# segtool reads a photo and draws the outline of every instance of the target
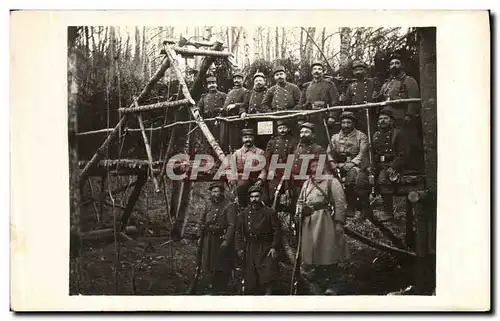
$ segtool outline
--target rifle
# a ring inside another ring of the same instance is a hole
[[[293,266],[292,275],[290,286],[290,295],[297,295],[299,286],[300,270],[300,264],[301,258],[300,254],[302,246],[301,247],[302,242],[301,238],[302,234],[302,213],[298,213],[300,214],[298,232],[298,241],[297,248],[295,256],[295,261]]]
[[[206,227],[204,224],[201,228],[200,239],[200,244],[198,245],[196,257],[196,270],[191,284],[188,290],[188,294],[192,295],[196,293],[196,289],[198,285],[202,267],[203,244],[203,240],[205,235]]]
[[[374,161],[372,145],[372,137],[371,132],[370,115],[369,108],[365,109],[367,121],[368,141],[369,149],[369,165],[370,163],[369,172],[369,182],[371,186],[371,196],[373,200],[370,204],[376,199],[377,199],[379,195],[377,195],[376,190],[375,178],[374,167]]]
[[[327,124],[325,118],[323,118],[323,123],[327,136],[331,153],[335,153],[335,151],[333,147],[333,144],[331,140],[331,136],[329,132]],[[340,169],[337,167],[335,167],[331,166],[333,167],[332,169],[333,171],[337,176],[340,182],[341,182],[341,176]],[[328,159],[328,155],[327,153],[327,157]],[[332,157],[333,159],[333,156]]]

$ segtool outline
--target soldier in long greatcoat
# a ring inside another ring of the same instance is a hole
[[[369,200],[369,196],[370,188],[368,179],[369,155],[369,145],[367,135],[361,131],[357,129],[357,119],[352,111],[345,111],[340,115],[341,123],[341,130],[332,136],[331,143],[328,147],[327,152],[331,155],[340,174],[345,180],[345,190],[348,207],[347,208],[347,216],[354,216],[354,212],[357,207],[359,197],[360,205],[363,209],[360,219],[365,218],[371,214]]]
[[[240,213],[238,223],[237,243],[238,253],[243,262],[243,275],[245,287],[244,294],[263,294],[270,295],[276,288],[276,284],[279,274],[278,248],[280,247],[281,237],[281,227],[276,214],[274,210],[263,203],[261,196],[261,191],[259,187],[255,186],[249,189],[249,193],[250,205]]]
[[[212,291],[219,294],[225,291],[228,285],[235,258],[235,233],[237,221],[237,208],[235,203],[224,197],[224,185],[220,182],[215,182],[210,184],[209,188],[210,192],[210,200],[206,205],[199,223],[198,229],[200,237],[204,235],[203,239],[198,239],[203,247],[202,252],[202,270],[210,274],[210,283]]]
[[[297,206],[297,211],[302,218],[301,255],[304,276],[310,281],[311,292],[315,294],[338,294],[339,290],[337,283],[339,275],[337,264],[349,258],[349,253],[343,229],[346,218],[346,206],[345,195],[339,180],[332,175],[325,179],[316,175],[318,163],[318,159],[314,158],[309,164],[309,171],[310,177],[304,184],[299,195]],[[326,166],[324,173],[329,173]]]
[[[227,94],[223,107],[224,116],[231,116],[238,115],[249,91],[243,86],[243,81],[244,75],[240,72],[234,72],[233,77],[234,87]],[[225,122],[220,122],[223,128],[224,137],[221,137],[221,142],[228,147],[225,151],[230,152],[238,148],[241,138],[240,132],[244,125],[240,122],[229,123]]]
[[[325,68],[321,62],[316,62],[312,64],[312,70],[313,80],[309,83],[301,96],[299,104],[302,109],[312,109],[314,110],[323,109],[329,106],[332,107],[338,105],[339,99],[339,94],[335,84],[329,80],[324,78],[324,72]],[[317,143],[326,148],[328,141],[328,137],[323,121],[326,116],[327,120],[328,126],[334,126],[341,112],[335,111],[330,112],[320,113],[308,117],[308,121],[314,124],[316,128],[316,137]]]

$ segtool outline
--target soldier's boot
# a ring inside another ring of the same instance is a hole
[[[356,221],[361,222],[369,218],[373,217],[373,211],[370,205],[369,195],[367,194],[361,194],[359,197],[361,210],[360,215],[356,217]]]
[[[381,215],[380,216],[380,221],[384,222],[392,220],[394,218],[393,211],[393,199],[392,195],[383,195],[383,211]]]
[[[325,288],[324,294],[327,295],[338,295],[340,291],[339,288],[338,282],[339,274],[338,268],[335,264],[330,266],[324,266],[323,268],[324,290]]]
[[[352,187],[346,187],[346,191],[345,192],[347,204],[346,212],[346,216],[349,217],[353,217],[355,216],[355,212],[357,200],[357,196]]]

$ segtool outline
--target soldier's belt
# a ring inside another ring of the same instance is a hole
[[[210,226],[208,227],[207,228],[207,232],[211,234],[215,234],[219,235],[224,234],[225,230],[225,228]]]
[[[247,234],[246,238],[248,241],[257,242],[272,242],[274,237],[274,235],[273,234],[255,233],[249,233],[251,234]]]
[[[338,162],[343,163],[350,162],[352,160],[352,156],[349,154],[340,154],[338,157]]]
[[[396,155],[390,154],[386,154],[378,156],[378,161],[382,163],[389,162],[393,160],[394,160],[395,156]]]
[[[312,208],[312,212],[310,213],[303,213],[304,216],[309,216],[311,215],[316,211],[330,208],[328,203],[315,203],[317,204],[312,204],[306,205],[311,208]]]

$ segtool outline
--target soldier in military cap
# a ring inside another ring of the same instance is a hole
[[[301,174],[302,163],[304,160],[299,157],[306,154],[311,155],[318,157],[323,154],[328,160],[332,161],[331,157],[328,157],[326,150],[324,147],[316,143],[315,134],[314,136],[315,129],[315,125],[309,122],[305,122],[300,125],[300,139],[294,152],[294,161],[292,169],[293,198],[293,203],[292,208],[294,208],[304,180],[297,177]],[[329,166],[329,162],[326,162],[325,166]]]
[[[307,84],[307,88],[302,93],[299,104],[302,109],[321,109],[338,105],[339,99],[338,91],[334,83],[324,78],[324,74],[325,68],[321,62],[314,62],[312,65],[312,72],[313,80]],[[326,147],[328,143],[328,136],[323,124],[323,118],[327,117],[328,126],[333,126],[337,120],[340,113],[336,111],[332,111],[325,114],[319,114],[309,117],[309,121],[313,123],[316,127],[317,132],[316,133],[317,142],[324,147]]]
[[[300,98],[301,94],[300,89],[294,84],[286,81],[286,77],[285,68],[282,66],[275,66],[273,73],[276,84],[269,88],[264,98],[263,103],[266,109],[273,111],[288,110],[296,108],[299,103]]]
[[[213,182],[209,185],[210,199],[205,206],[203,213],[198,226],[200,238],[198,242],[203,247],[202,254],[203,270],[210,275],[210,287],[214,293],[220,294],[226,290],[229,282],[229,277],[234,266],[235,252],[235,239],[234,239],[237,222],[237,208],[235,203],[224,197],[224,187],[223,182]],[[201,240],[202,230],[204,230],[204,238]]]
[[[254,86],[249,92],[240,110],[240,114],[241,118],[245,119],[248,114],[253,114],[262,113],[270,111],[267,107],[263,105],[263,100],[265,95],[267,91],[266,80],[265,75],[261,72],[256,72],[253,78]],[[266,144],[270,137],[270,135],[257,135],[255,143],[259,148],[265,148]],[[251,128],[257,131],[257,120],[246,120],[246,128]]]
[[[401,56],[396,53],[389,57],[389,69],[391,77],[383,84],[377,99],[381,101],[414,98],[420,98],[419,87],[417,81],[412,77],[406,74],[404,70],[404,65]],[[415,119],[420,118],[420,103],[410,103],[408,104],[402,104],[392,105],[389,107],[392,112],[394,119],[394,126],[401,129],[405,123],[409,124]]]
[[[242,73],[238,71],[233,74],[233,78],[234,86],[228,93],[225,101],[223,107],[224,112],[226,116],[238,115],[241,110],[243,104],[248,94],[248,90],[243,86],[243,81],[244,77]],[[241,141],[240,132],[244,125],[239,122],[228,124],[230,123],[223,122],[222,125],[226,127],[225,133],[228,134],[221,138],[221,140],[224,144],[227,140],[229,143],[229,151],[236,149],[240,141]]]
[[[266,173],[265,163],[261,170],[249,172],[248,178],[244,176],[245,170],[245,166],[258,166],[258,158],[265,162],[264,150],[260,149],[254,145],[255,137],[255,133],[253,129],[242,129],[242,138],[243,146],[233,153],[233,158],[236,168],[238,176],[236,179],[238,198],[239,205],[242,209],[248,205],[248,200],[247,196],[249,188],[254,185],[260,187],[265,187]],[[267,201],[267,193],[264,193],[265,200]]]
[[[215,76],[210,76],[206,78],[208,92],[202,95],[202,96],[198,102],[195,111],[201,114],[204,119],[211,118],[222,115],[222,108],[226,99],[226,94],[218,90],[217,89],[217,80]],[[215,127],[213,121],[207,125],[217,141],[220,141],[220,129]]]
[[[375,101],[375,96],[379,87],[378,82],[375,78],[367,78],[368,67],[366,63],[361,60],[355,60],[352,65],[353,74],[356,79],[355,81],[349,84],[345,95],[340,96],[341,101],[345,101],[345,105],[356,105],[369,103]],[[352,111],[356,117],[357,123],[357,129],[358,129],[370,135],[374,133],[368,133],[368,127],[366,121],[366,114],[365,109],[353,109],[349,111]],[[376,127],[378,112],[377,108],[369,108],[370,118],[371,131],[375,131]]]
[[[393,181],[399,174],[409,174],[422,172],[423,166],[423,161],[412,148],[405,131],[394,127],[395,121],[392,108],[384,107],[381,111],[378,120],[378,130],[374,133],[372,141],[375,160],[376,164],[377,182],[379,190],[383,197],[384,207],[384,211],[380,219],[384,221],[393,219],[393,199],[394,185]]]
[[[237,234],[237,242],[238,256],[243,260],[244,264],[243,268],[244,274],[245,294],[262,294],[271,295],[276,288],[276,285],[279,274],[279,269],[278,250],[281,244],[281,227],[277,216],[274,210],[264,204],[260,187],[254,186],[248,190],[250,202],[249,206],[243,210],[239,216]]]
[[[310,291],[314,294],[325,294],[334,295],[339,293],[339,287],[337,283],[339,276],[339,271],[337,264],[349,258],[348,249],[344,234],[344,226],[346,218],[345,207],[346,209],[345,195],[339,180],[333,176],[329,178],[316,177],[318,162],[318,156],[309,162],[309,179],[304,183],[300,192],[297,204],[297,213],[302,220],[301,229],[302,233],[300,241],[302,246],[301,256],[303,267],[304,275],[310,282]],[[328,167],[324,167],[324,172],[329,173]]]
[[[347,216],[354,216],[354,212],[358,204],[358,198],[364,211],[360,218],[365,218],[365,214],[370,215],[369,190],[368,174],[367,170],[369,166],[369,145],[367,135],[361,131],[357,129],[357,119],[352,111],[345,111],[340,115],[341,124],[341,128],[340,132],[333,135],[327,151],[332,157],[343,178],[345,178],[345,190],[347,202]]]
[[[277,158],[277,163],[281,164],[286,163],[289,155],[293,155],[298,143],[298,139],[291,133],[290,126],[290,121],[284,120],[277,120],[277,134],[268,142],[265,153],[268,168],[270,166],[272,157]],[[279,167],[275,172],[273,180],[268,180],[270,205],[273,203],[276,189],[283,176],[285,170]],[[286,180],[285,184],[283,184],[283,190],[288,191],[290,187],[289,180]]]

